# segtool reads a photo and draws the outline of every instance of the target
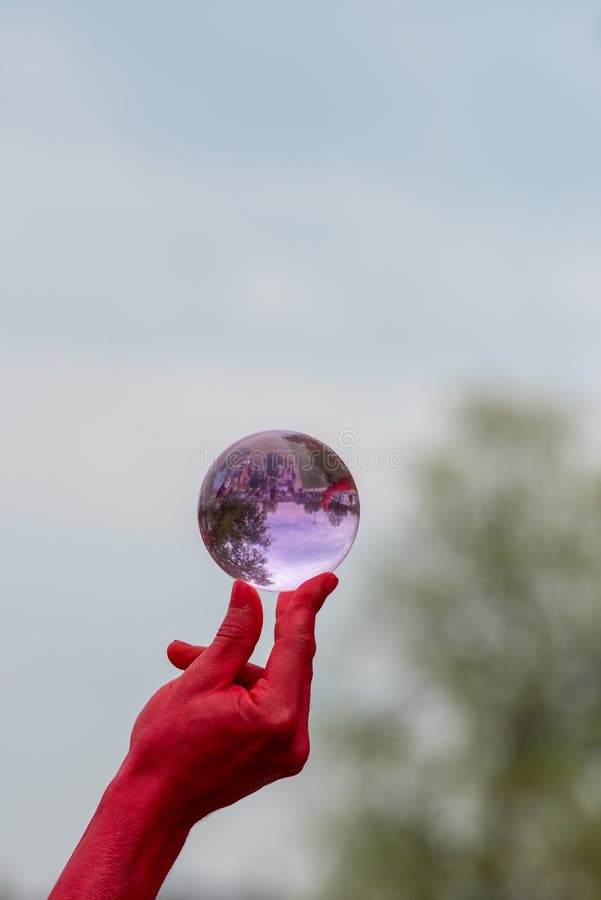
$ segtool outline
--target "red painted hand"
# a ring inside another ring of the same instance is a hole
[[[295,591],[280,594],[277,605],[274,646],[264,669],[248,662],[262,629],[262,609],[258,593],[244,582],[235,582],[228,612],[212,644],[205,648],[174,641],[168,648],[169,659],[185,672],[162,687],[148,702],[135,722],[126,759],[105,793],[92,820],[51,893],[50,900],[152,900],[181,849],[193,824],[210,812],[230,804],[269,783],[301,771],[309,753],[308,722],[316,614],[337,583],[337,576],[327,573],[309,580]]]
[[[327,573],[308,580],[294,592],[281,593],[278,597],[274,646],[264,669],[248,662],[262,630],[262,605],[257,590],[241,581],[235,581],[227,614],[212,644],[207,649],[175,641],[167,648],[170,660],[185,672],[161,688],[141,712],[132,731],[130,757],[134,772],[151,773],[164,815],[173,825],[190,825],[211,811],[230,804],[276,779],[300,772],[309,754],[308,720],[313,657],[315,652],[314,619],[325,599],[338,583],[335,575]]]

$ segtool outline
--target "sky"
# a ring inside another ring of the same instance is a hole
[[[0,879],[37,896],[51,885],[123,756],[135,715],[155,688],[172,676],[164,649],[174,637],[205,643],[220,622],[229,585],[203,549],[195,519],[197,492],[209,461],[232,441],[263,428],[297,428],[353,454],[363,515],[356,545],[339,570],[341,585],[321,615],[315,704],[347,673],[339,671],[336,637],[411,474],[413,444],[439,427],[445,400],[467,385],[485,383],[576,398],[590,416],[599,416],[601,308],[601,4],[593,2],[329,2],[28,3],[0,2],[0,388],[3,421],[0,477],[4,646],[0,659],[4,732],[0,747]],[[275,786],[197,827],[173,874],[173,885],[302,884],[305,874],[296,836],[308,785],[320,786],[311,764],[301,778]],[[273,613],[273,596],[263,594],[267,613]]]

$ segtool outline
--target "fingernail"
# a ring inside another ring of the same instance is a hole
[[[230,606],[236,608],[247,608],[249,604],[249,586],[244,581],[236,580],[233,585],[230,601]]]

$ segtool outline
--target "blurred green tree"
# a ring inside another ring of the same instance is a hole
[[[492,395],[471,396],[460,409],[453,427],[411,472],[416,490],[402,526],[370,583],[368,607],[364,610],[358,651],[369,663],[363,675],[366,686],[333,729],[342,784],[339,813],[327,825],[328,879],[319,896],[332,900],[597,900],[601,895],[601,476],[593,461],[586,458],[573,420],[558,408]]]

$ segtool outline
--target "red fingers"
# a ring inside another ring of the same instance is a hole
[[[248,662],[260,635],[262,624],[262,609],[259,595],[253,587],[241,581],[234,582],[230,603],[226,616],[213,642],[205,648],[174,640],[168,647],[168,655],[174,666],[185,670],[184,679],[192,684],[220,687],[235,683],[252,688],[259,680],[260,697],[267,701],[273,714],[297,725],[308,718],[312,664],[315,648],[315,621],[317,613],[328,595],[338,584],[338,578],[331,573],[324,573],[305,582],[296,591],[279,594],[276,612],[275,643],[264,670]]]
[[[312,677],[312,661],[315,651],[315,622],[317,613],[328,595],[332,592],[338,583],[337,577],[331,573],[324,573],[305,582],[295,591],[280,594],[276,612],[275,642],[265,668],[265,688],[277,703],[283,716],[289,716],[295,719],[299,716],[301,703]]]
[[[167,654],[170,661],[175,667],[182,670],[186,670],[194,660],[198,658],[207,648],[203,646],[193,645],[189,643],[177,640],[173,640],[167,649]],[[247,687],[251,687],[258,679],[264,676],[264,669],[260,666],[247,662],[234,681],[240,685]]]
[[[260,636],[263,618],[260,597],[254,588],[242,581],[235,581],[232,590],[230,602],[226,615],[212,643],[189,664],[185,673],[182,677],[191,683],[202,684],[213,687],[223,686],[233,683],[248,661]]]
[[[193,645],[189,643],[177,640],[173,640],[167,648],[167,655],[171,663],[178,669],[185,670],[206,648],[202,646]]]

